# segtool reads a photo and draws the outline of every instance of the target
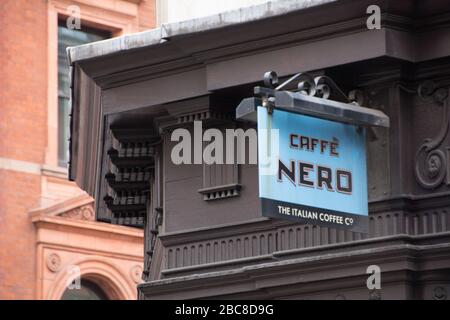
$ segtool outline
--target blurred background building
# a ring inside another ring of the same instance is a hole
[[[93,200],[67,179],[69,105],[70,93],[69,66],[65,51],[67,47],[149,29],[155,27],[155,0],[1,0],[0,5],[0,23],[2,30],[0,38],[0,153],[0,299],[136,299],[136,284],[140,282],[143,256],[143,235],[140,229],[111,225],[94,221]],[[67,16],[81,17],[81,30],[74,24],[68,24]],[[81,282],[75,280],[81,275]],[[67,287],[80,289],[71,290]]]

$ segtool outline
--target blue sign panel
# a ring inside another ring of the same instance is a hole
[[[365,129],[358,126],[341,123],[276,109],[270,114],[266,108],[258,106],[258,140],[259,192],[264,216],[345,229],[360,232],[367,232],[367,219],[368,211],[365,142]]]

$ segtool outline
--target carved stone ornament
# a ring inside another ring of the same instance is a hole
[[[48,269],[52,272],[56,272],[60,270],[61,264],[61,259],[59,255],[55,253],[52,253],[48,255],[46,259],[46,265]]]
[[[449,114],[448,90],[443,88],[439,88],[432,82],[428,81],[421,85],[418,89],[419,96],[426,98],[433,98],[435,102],[442,104],[444,109],[443,112],[442,122],[438,134],[433,138],[427,138],[419,148],[415,158],[415,176],[418,183],[425,189],[434,189],[440,186],[448,174],[448,169],[447,165],[448,161],[448,151],[442,145],[448,134],[450,121]]]
[[[435,287],[433,293],[433,299],[438,300],[446,300],[447,298],[447,290],[443,287],[437,286],[439,287]]]
[[[63,213],[61,216],[73,219],[84,220],[94,221],[95,220],[95,216],[93,207],[90,203],[89,205],[82,206]]]
[[[133,281],[137,284],[141,282],[141,278],[143,269],[142,266],[138,265],[134,265],[130,270],[130,275]]]

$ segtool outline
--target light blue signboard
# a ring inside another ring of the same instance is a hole
[[[359,232],[367,232],[367,219],[368,211],[365,142],[365,129],[359,126],[326,120],[286,111],[275,108],[270,115],[266,107],[258,107],[257,113],[258,133],[259,192],[263,216],[346,229]]]

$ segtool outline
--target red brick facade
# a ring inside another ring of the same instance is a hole
[[[65,170],[57,167],[49,161],[49,146],[55,139],[54,133],[58,130],[50,130],[49,120],[55,111],[50,106],[57,93],[51,90],[49,75],[56,71],[54,57],[49,49],[55,47],[55,42],[49,43],[51,39],[57,39],[56,35],[48,34],[55,31],[49,24],[51,5],[61,8],[73,4],[80,5],[83,13],[93,9],[103,21],[119,19],[118,25],[127,25],[117,34],[139,31],[153,27],[155,23],[155,0],[117,0],[83,1],[79,3],[74,0],[2,0],[0,4],[0,148],[0,299],[24,299],[47,298],[43,296],[37,296],[37,268],[36,261],[40,261],[36,249],[36,228],[30,217],[30,210],[46,207],[66,200],[81,193],[79,189],[65,179]]]

